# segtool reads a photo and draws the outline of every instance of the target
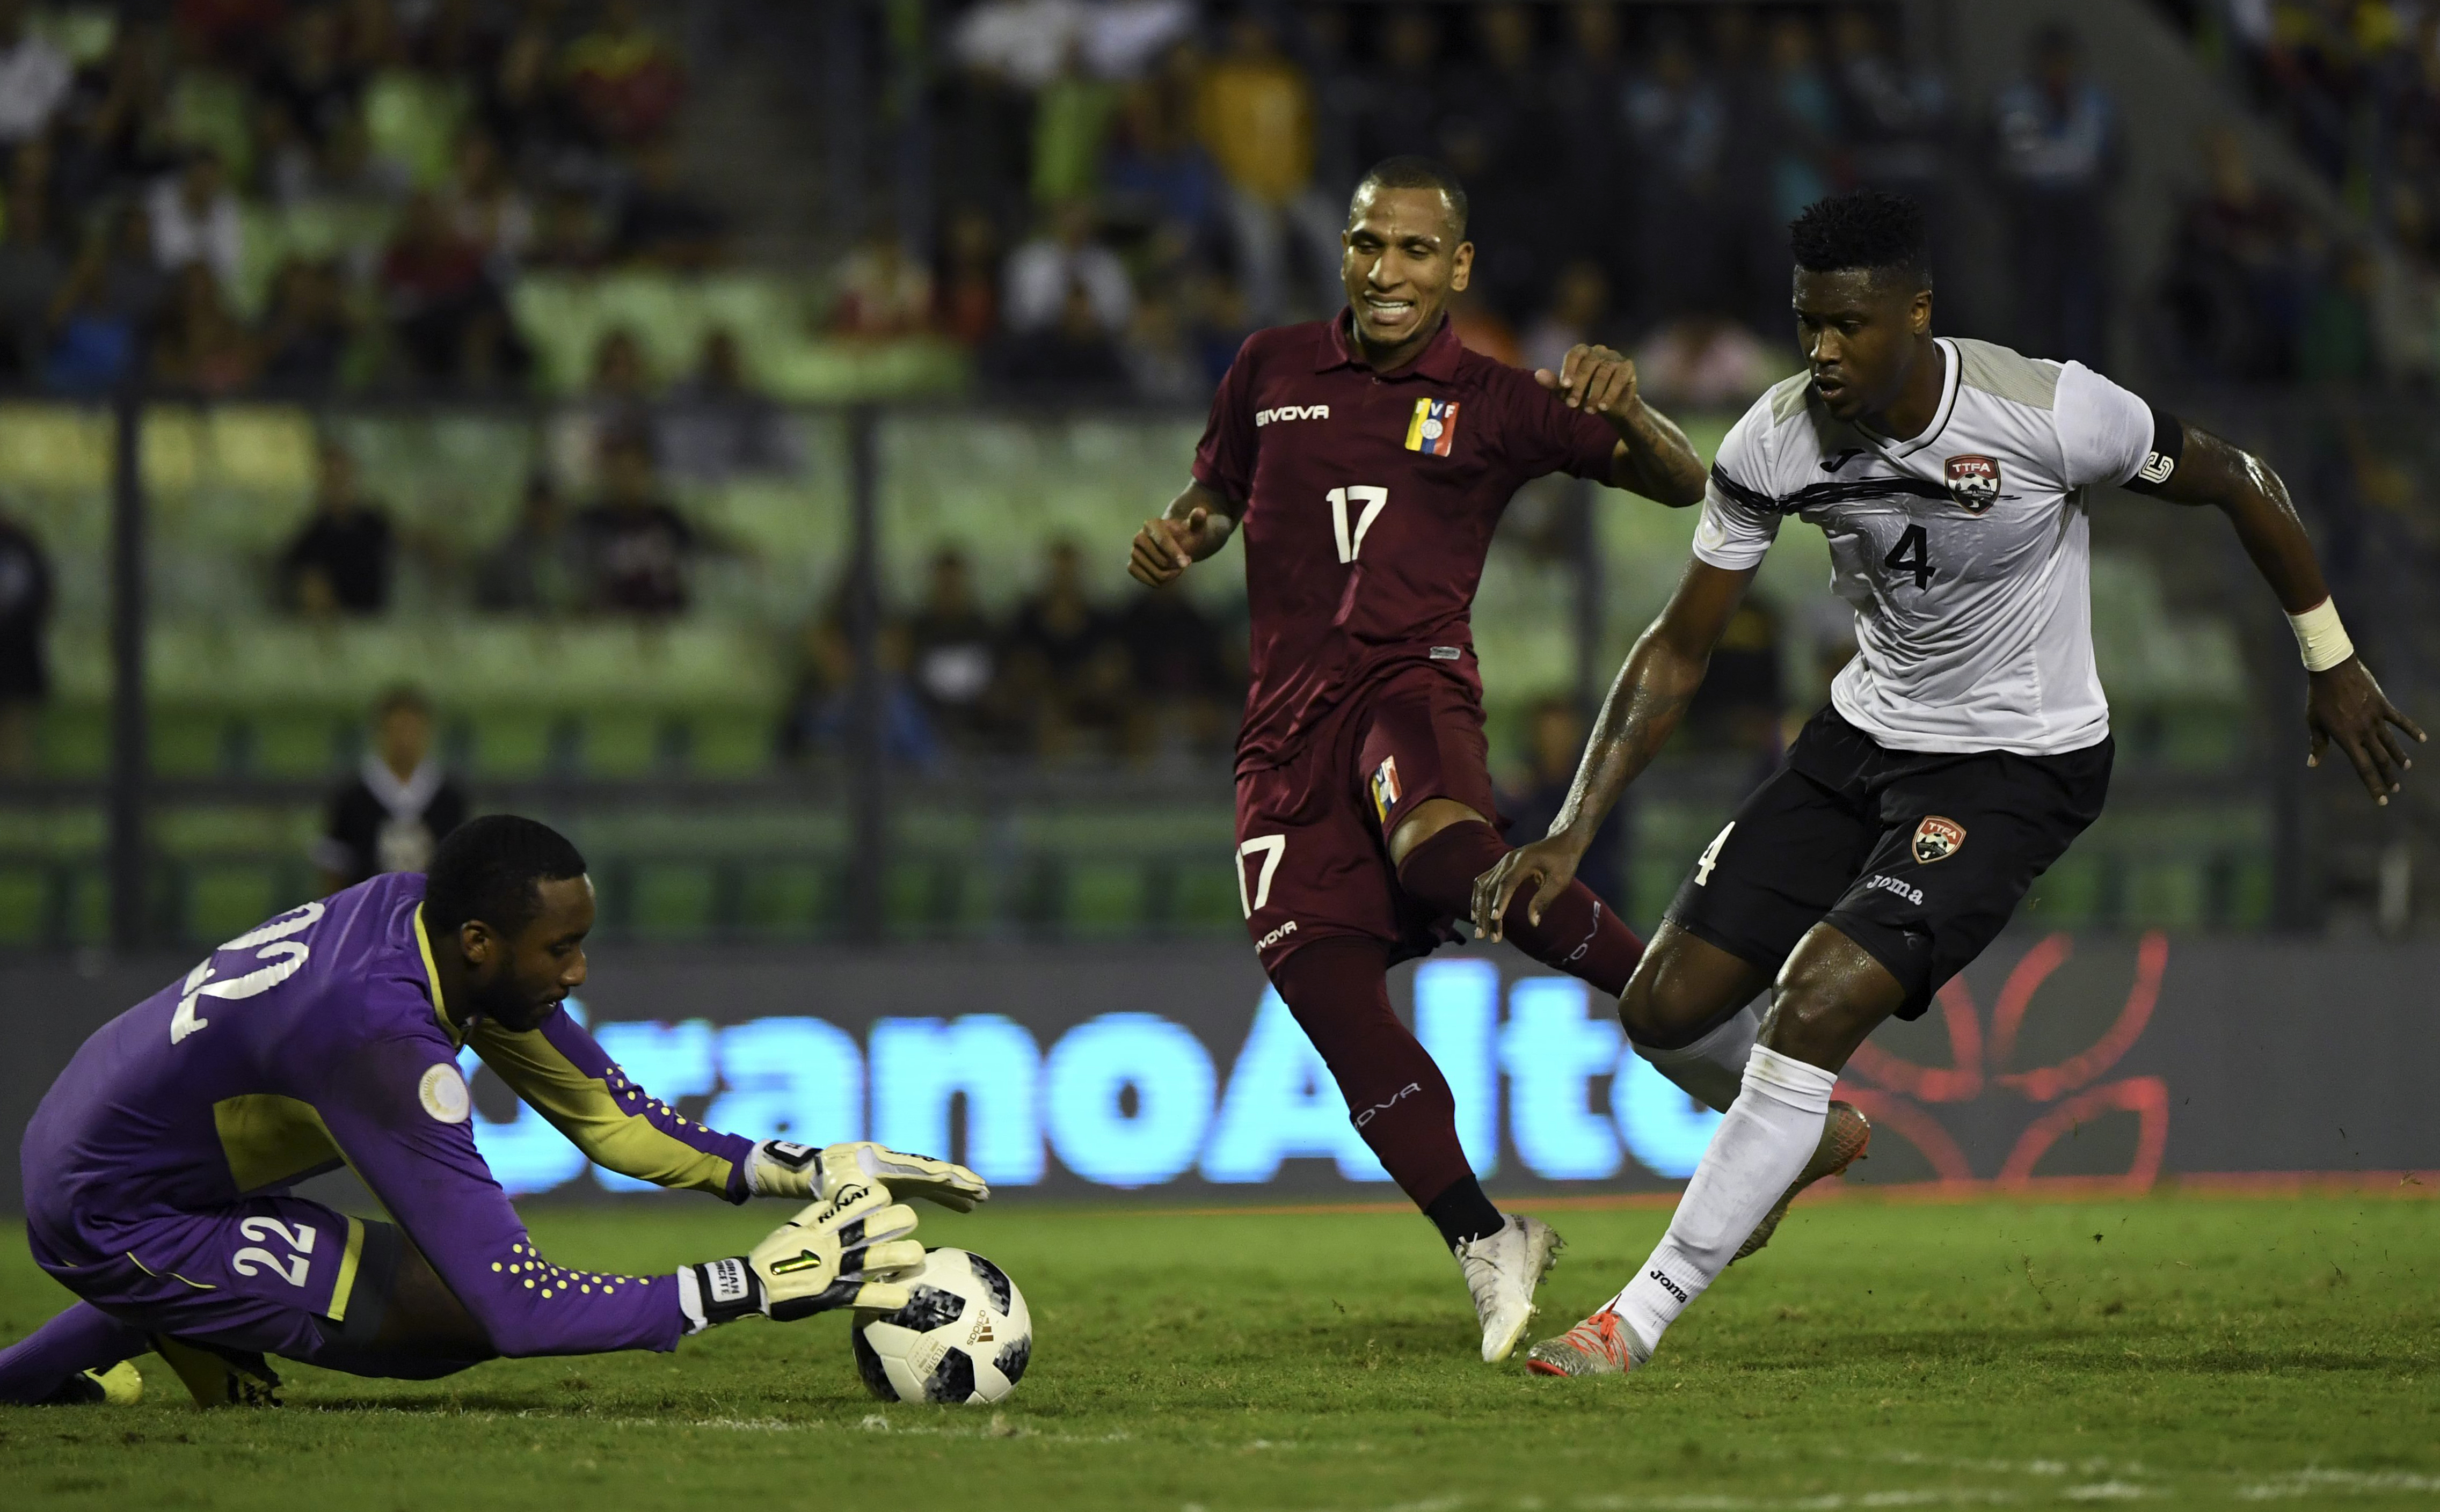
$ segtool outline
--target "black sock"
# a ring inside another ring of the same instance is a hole
[[[1483,1193],[1476,1178],[1469,1174],[1460,1179],[1424,1207],[1425,1216],[1436,1226],[1450,1249],[1498,1231],[1506,1220]]]

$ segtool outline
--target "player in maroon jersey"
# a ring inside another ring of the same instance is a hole
[[[1532,1316],[1532,1293],[1559,1246],[1547,1224],[1498,1211],[1481,1191],[1460,1147],[1448,1084],[1389,1004],[1387,968],[1458,937],[1450,922],[1468,914],[1472,883],[1510,849],[1498,834],[1468,614],[1495,528],[1514,491],[1530,478],[1563,471],[1683,507],[1702,499],[1706,471],[1677,425],[1641,401],[1631,363],[1604,347],[1576,347],[1557,372],[1526,373],[1462,348],[1444,313],[1473,266],[1463,189],[1443,167],[1401,156],[1373,168],[1353,195],[1341,265],[1350,307],[1333,319],[1259,331],[1247,341],[1219,388],[1187,489],[1134,538],[1130,570],[1142,582],[1160,585],[1245,535],[1253,674],[1236,756],[1238,868],[1248,929],[1272,982],[1331,1068],[1362,1136],[1458,1255],[1482,1324],[1484,1360],[1503,1360]],[[1617,996],[1630,977],[1642,943],[1581,882],[1504,920],[1507,937],[1537,959]]]

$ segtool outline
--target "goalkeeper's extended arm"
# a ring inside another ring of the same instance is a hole
[[[918,1218],[909,1207],[893,1202],[889,1189],[875,1183],[845,1185],[831,1198],[808,1205],[746,1254],[686,1267],[677,1272],[679,1301],[691,1332],[756,1314],[785,1322],[845,1307],[892,1311],[906,1305],[910,1295],[901,1280],[924,1264],[924,1247],[912,1237]]]

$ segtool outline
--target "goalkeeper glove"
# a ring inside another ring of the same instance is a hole
[[[842,1188],[832,1200],[810,1204],[760,1243],[748,1255],[688,1266],[678,1272],[680,1304],[691,1323],[690,1332],[758,1313],[782,1323],[846,1307],[888,1311],[906,1306],[910,1294],[902,1281],[925,1264],[924,1246],[912,1238],[917,1216],[878,1184],[862,1183]]]
[[[960,1212],[968,1211],[990,1196],[987,1184],[970,1168],[945,1161],[901,1152],[870,1141],[839,1143],[820,1148],[780,1141],[764,1141],[755,1147],[749,1171],[754,1195],[781,1197],[800,1201],[829,1200],[849,1186],[883,1182],[899,1197],[925,1199]]]

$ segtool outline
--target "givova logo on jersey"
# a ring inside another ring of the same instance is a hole
[[[2000,498],[2001,470],[1996,458],[1979,454],[1963,454],[1949,457],[1946,460],[1946,482],[1954,501],[1970,514],[1981,515],[1988,511]]]

